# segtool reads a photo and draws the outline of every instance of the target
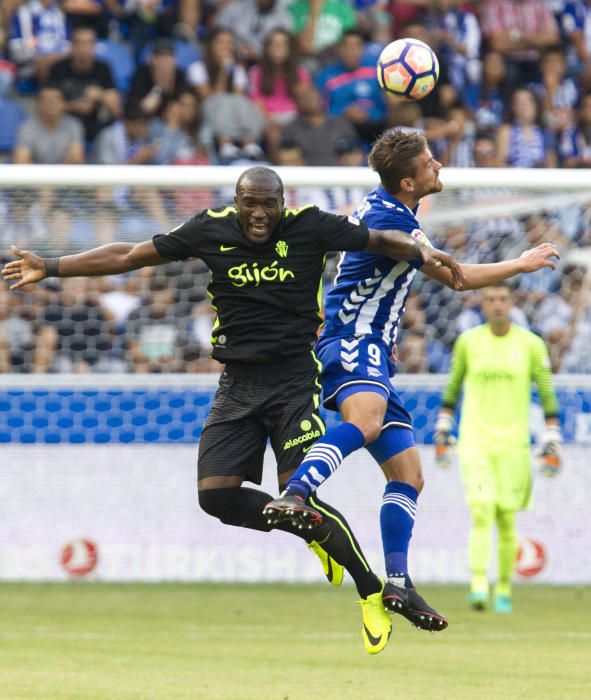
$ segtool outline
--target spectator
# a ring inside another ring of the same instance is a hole
[[[572,245],[561,233],[552,217],[533,214],[524,219],[524,235],[514,241],[512,246],[504,245],[504,254],[514,254],[518,256],[529,247],[547,241],[554,243],[564,256]],[[533,318],[539,305],[556,291],[560,285],[561,273],[559,268],[553,271],[549,268],[528,279],[520,279],[516,281],[517,297],[520,302],[520,307],[524,309],[529,316]]]
[[[302,54],[313,57],[327,51],[338,44],[344,31],[355,27],[355,11],[349,3],[344,3],[337,0],[295,0],[288,6],[294,21],[294,31],[298,37]]]
[[[403,332],[402,341],[398,349],[398,356],[397,369],[404,374],[409,374],[424,373],[428,372],[427,343],[424,328],[418,327],[413,327]]]
[[[209,33],[203,61],[194,62],[188,67],[187,74],[188,81],[202,100],[214,94],[225,93],[246,94],[248,86],[248,76],[243,66],[238,60],[234,36],[231,31],[222,28],[218,28]]]
[[[475,16],[460,7],[464,4],[462,0],[435,0],[434,9],[430,14],[428,21],[432,36],[436,39],[438,46],[438,55],[449,68],[451,82],[457,93],[463,100],[467,107],[472,109],[475,107],[482,70],[480,61],[481,33],[479,23]]]
[[[194,43],[199,35],[201,27],[208,5],[207,0],[179,0],[178,5],[178,21],[174,28],[173,34],[180,39],[190,43]]]
[[[428,300],[436,299],[438,303],[425,306],[426,325],[431,339],[439,339],[449,351],[455,339],[455,326],[456,320],[462,310],[462,296],[430,279],[423,279],[421,283],[420,291],[423,299]],[[464,260],[473,263],[489,262],[490,259],[478,244],[466,223],[446,227],[444,234],[444,242],[441,247],[445,247],[446,251],[457,260]],[[438,242],[435,237],[432,242],[438,247]],[[441,309],[445,309],[445,313],[441,313]]]
[[[295,117],[297,110],[295,99],[295,90],[297,86],[310,82],[310,75],[307,69],[299,64],[299,59],[296,40],[293,35],[283,29],[277,29],[269,33],[265,40],[262,57],[259,64],[252,66],[248,73],[250,97],[260,106],[266,118],[279,124],[285,124]]]
[[[212,138],[208,130],[203,125],[200,106],[197,97],[192,91],[187,89],[179,94],[176,98],[170,101],[165,112],[163,122],[163,130],[158,139],[159,147],[157,157],[158,164],[195,164],[204,165],[209,163],[210,159],[209,148]]]
[[[42,83],[46,80],[50,67],[70,49],[69,34],[65,16],[56,0],[29,0],[20,5],[12,17],[9,35],[8,47],[10,59],[17,65],[19,79],[25,79],[18,86],[27,91],[33,91],[36,87],[36,83]]]
[[[18,133],[16,145],[13,154],[13,162],[17,164],[35,163],[40,164],[79,164],[84,162],[84,142],[83,127],[80,121],[75,117],[65,114],[65,99],[59,88],[48,85],[40,88],[37,104],[37,114],[24,122]]]
[[[104,62],[95,58],[96,32],[91,27],[80,27],[73,31],[70,56],[54,64],[50,70],[49,81],[60,87],[65,97],[67,111],[81,120],[85,130],[86,142],[91,143],[99,131],[121,115],[121,104],[119,94],[115,87],[109,66]]]
[[[539,108],[535,95],[528,89],[518,89],[513,94],[511,101],[511,109],[508,122],[500,126],[497,132],[497,140],[498,164],[502,167],[556,167],[556,154],[549,144],[547,136],[539,124]]]
[[[22,0],[4,0],[0,4],[0,56],[6,57],[7,44],[12,19],[18,8],[22,4]]]
[[[404,331],[402,335],[402,341],[398,350],[397,369],[404,374],[427,373],[446,372],[449,366],[450,353],[440,341],[428,338],[425,326],[418,325]]]
[[[212,372],[220,372],[221,366],[219,362],[211,358],[212,347],[211,343],[212,331],[216,318],[216,312],[209,301],[207,300],[194,305],[189,324],[189,342],[189,347],[200,348],[200,352],[190,363],[190,367],[185,371]],[[182,354],[187,355],[186,351]],[[187,362],[182,363],[186,366]]]
[[[2,226],[0,230],[0,249],[8,250],[12,242],[19,247],[26,248],[33,245],[44,245],[48,240],[47,212],[43,209],[38,192],[34,189],[24,188],[11,188],[9,192],[5,192],[1,201],[2,209]]]
[[[587,168],[591,167],[591,95],[587,95],[582,98],[580,107],[577,113],[576,124],[568,126],[563,132],[560,138],[559,145],[559,154],[561,161],[561,166],[569,168]]]
[[[127,164],[133,165],[146,164],[156,164],[159,148],[154,129],[145,113],[138,104],[130,102],[126,107],[122,118],[102,131],[96,139],[93,151],[93,162],[104,165]]]
[[[481,10],[481,29],[489,47],[503,54],[507,64],[507,80],[510,90],[539,80],[539,65],[541,54],[545,49],[555,46],[560,41],[557,23],[545,0],[485,0]]]
[[[413,22],[420,22],[425,18],[427,10],[432,6],[432,0],[393,0],[390,4],[390,11],[392,18],[393,32],[394,38],[404,37],[408,36],[405,31],[406,25]]]
[[[337,166],[352,167],[364,167],[367,163],[367,158],[360,141],[357,139],[350,139],[345,137],[335,142],[335,152],[337,159]],[[361,201],[364,195],[363,188],[356,189],[360,194],[357,202]]]
[[[541,65],[542,80],[540,84],[535,84],[533,88],[541,102],[544,126],[552,132],[559,133],[566,127],[572,124],[574,120],[574,110],[578,105],[580,98],[580,90],[576,81],[570,77],[566,77],[566,64],[563,52],[557,49],[551,49],[544,54]]]
[[[139,104],[147,116],[162,116],[169,101],[188,86],[184,71],[177,66],[172,42],[166,38],[161,38],[154,42],[152,54],[147,65],[140,66],[133,77],[129,94],[129,101]]]
[[[164,117],[164,129],[158,138],[157,162],[165,164],[186,165],[209,165],[213,158],[213,135],[210,128],[203,124],[200,105],[196,96],[192,91],[186,90],[168,104]],[[175,216],[188,217],[198,210],[214,206],[215,192],[208,188],[178,188],[173,191]]]
[[[89,300],[89,289],[88,278],[69,278],[62,281],[62,286],[57,299],[42,310],[39,321],[37,336],[38,371],[49,371],[83,373],[91,371],[108,371],[110,367],[112,343],[109,319],[97,304]]]
[[[188,343],[188,339],[180,315],[175,314],[175,289],[166,278],[159,276],[151,278],[148,297],[144,303],[129,315],[126,330],[129,358],[134,372],[175,372],[182,371],[182,357]]]
[[[305,166],[306,164],[302,147],[299,143],[287,139],[283,139],[279,142],[275,164],[281,166]],[[298,205],[288,197],[286,200],[286,206],[291,207]],[[288,188],[285,193],[289,192],[291,196],[295,196],[298,190]]]
[[[241,159],[262,160],[265,155],[260,145],[264,137],[265,120],[259,108],[245,94],[248,84],[248,78],[243,66],[236,62],[236,52],[232,33],[224,29],[217,29],[212,32],[205,56],[205,61],[192,64],[189,68],[189,80],[203,99],[203,123],[212,133],[220,161],[225,164]]]
[[[339,139],[348,138],[355,141],[357,137],[356,132],[348,121],[342,117],[334,117],[327,115],[322,106],[320,95],[316,88],[311,84],[302,86],[298,90],[296,99],[298,108],[298,116],[290,123],[284,127],[281,138],[301,147],[305,162],[309,165],[335,165],[337,158],[335,150],[336,143]]]
[[[316,84],[322,95],[328,114],[334,116],[343,116],[354,125],[361,139],[369,143],[380,133],[386,113],[385,97],[376,80],[374,63],[363,65],[364,39],[360,32],[354,29],[344,31],[337,50],[338,61],[330,65],[319,73],[316,78]]]
[[[93,162],[104,165],[128,164],[133,165],[152,165],[157,163],[160,145],[156,132],[156,124],[150,121],[139,105],[131,103],[126,106],[123,118],[101,131],[95,142],[93,150]],[[143,188],[117,188],[113,191],[103,188],[97,190],[97,203],[104,210],[97,222],[99,240],[104,244],[112,241],[117,219],[121,217],[123,225],[123,235],[130,237],[149,226],[168,229],[169,223],[160,192],[153,188]]]
[[[475,126],[471,116],[471,112],[467,107],[462,104],[457,104],[448,111],[448,123],[454,125],[454,129],[446,138],[442,139],[440,144],[441,154],[440,159],[444,166],[459,167],[474,167],[474,158]]]
[[[122,278],[114,276],[100,278],[100,294],[98,300],[101,307],[105,312],[106,317],[112,319],[116,331],[120,333],[124,332],[126,323],[130,314],[141,305],[140,286],[140,279],[138,275],[131,274]]]
[[[15,144],[16,137],[20,127],[27,117],[26,111],[19,101],[11,97],[10,93],[14,81],[15,69],[14,65],[7,61],[0,60],[0,113],[2,116],[2,127],[0,130],[0,162],[9,160],[11,154]]]
[[[356,15],[356,27],[366,36],[370,38],[371,42],[380,48],[392,40],[392,17],[388,10],[389,0],[354,0],[353,3]]]
[[[177,11],[183,13],[191,3],[182,0],[178,3],[174,0],[107,0],[110,10],[118,19],[120,31],[132,44],[136,61],[138,64],[143,50],[147,43],[155,39],[172,37],[177,18]],[[191,20],[196,19],[192,15]]]
[[[569,74],[578,75],[582,66],[591,62],[591,6],[587,0],[565,0],[557,17],[562,35],[562,42],[566,58]]]
[[[286,31],[279,29],[271,32],[266,36],[261,62],[249,69],[249,91],[251,99],[257,103],[266,120],[265,139],[267,152],[271,160],[275,160],[277,146],[282,127],[296,116],[297,110],[295,99],[296,86],[307,84],[310,80],[309,71],[299,64],[296,38]]]
[[[505,209],[503,203],[515,195],[511,188],[495,187],[474,190],[464,190],[459,197],[459,206],[475,206],[482,211],[481,206],[486,209],[492,208],[497,211],[497,215],[489,217],[480,215],[475,217],[469,226],[469,237],[478,251],[482,261],[499,262],[505,259],[507,249],[517,245],[522,245],[525,234],[523,221],[513,214],[510,208]],[[497,162],[496,143],[494,133],[484,132],[477,135],[474,145],[474,159],[475,167],[495,167]],[[526,248],[521,248],[519,254]],[[502,214],[498,215],[500,209]]]
[[[10,373],[28,371],[34,366],[34,355],[36,342],[34,321],[35,317],[35,307],[27,302],[20,293],[9,292],[5,289],[0,289],[0,373]]]
[[[292,17],[281,0],[230,0],[217,16],[217,26],[234,32],[238,47],[238,53],[243,60],[249,63],[261,60],[265,38],[273,31],[279,29],[290,32],[294,26]]]
[[[312,202],[324,210],[344,215],[351,215],[367,192],[361,187],[339,187],[308,187],[286,188],[285,194],[286,206],[296,208]],[[360,167],[366,165],[366,156],[357,138],[342,137],[334,143],[335,165],[346,167]],[[279,143],[277,165],[286,166],[301,166],[306,165],[303,151],[300,144],[288,140],[284,140]]]
[[[587,311],[587,291],[583,294],[586,281],[586,268],[568,263],[562,269],[559,289],[557,294],[548,297],[539,305],[535,317],[535,326],[548,344],[553,370],[557,373],[561,368],[563,357],[568,352],[574,337],[578,321],[582,313]],[[577,363],[573,353],[569,359],[569,366],[576,367]]]
[[[402,102],[395,98],[387,97],[387,115],[384,128],[402,127],[410,129],[417,129],[425,134],[425,121],[423,117],[420,105],[416,102]],[[428,140],[432,137],[427,136]]]
[[[491,129],[496,128],[502,124],[507,100],[506,77],[506,67],[503,55],[497,51],[488,51],[483,58],[482,80],[480,84],[475,111],[476,125],[478,129]]]
[[[560,367],[561,371],[569,373],[591,373],[591,292],[588,275],[584,279],[581,291],[574,299],[574,314],[567,332],[567,342]]]
[[[80,27],[87,27],[92,26],[97,36],[103,39],[107,39],[109,32],[109,12],[106,10],[115,8],[119,12],[119,6],[117,0],[61,0],[60,4],[62,9],[73,32]]]
[[[493,132],[480,132],[476,134],[474,142],[473,158],[474,162],[474,167],[496,167],[498,162],[498,155],[496,149],[496,141]]]
[[[423,132],[429,143],[433,143],[435,148],[445,148],[448,139],[463,138],[464,128],[468,136],[472,139],[473,126],[471,116],[466,118],[466,110],[461,104],[455,103],[446,109],[446,119],[433,118],[429,119],[423,119],[421,109],[416,102],[397,103],[393,100],[388,103],[388,116],[386,127],[400,126],[404,128],[415,129]],[[456,121],[453,116],[456,108],[461,111],[460,118]]]

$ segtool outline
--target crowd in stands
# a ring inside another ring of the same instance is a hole
[[[436,158],[449,167],[591,167],[591,0],[87,0],[0,0],[0,162],[22,164],[179,164],[363,165],[374,136],[395,125],[424,131]],[[203,371],[218,367],[207,358],[210,311],[206,299],[204,269],[196,263],[172,266],[164,276],[149,272],[117,280],[53,281],[27,296],[0,291],[0,371]],[[9,243],[59,252],[117,240],[142,240],[220,199],[209,190],[156,191],[137,188],[102,189],[94,191],[16,190],[0,192],[0,249],[5,256]],[[555,370],[591,372],[591,316],[586,265],[575,258],[554,274],[519,282],[516,289],[521,308],[514,319],[541,334],[550,344]],[[554,237],[564,256],[591,244],[590,212],[582,205],[575,210],[508,216],[433,232],[435,242],[466,261],[498,260],[521,251],[527,242]],[[445,371],[456,333],[480,321],[477,295],[452,296],[425,281],[409,299],[399,358],[405,371]],[[384,95],[375,78],[375,63],[383,45],[400,36],[420,38],[436,50],[441,67],[438,88],[421,102],[401,103]],[[358,188],[303,190],[289,192],[289,207],[310,201],[333,211],[350,213],[364,194]],[[434,296],[445,296],[446,318],[440,317]]]

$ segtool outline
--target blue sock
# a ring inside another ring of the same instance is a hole
[[[347,456],[361,447],[366,443],[362,432],[353,423],[344,423],[334,428],[329,430],[313,445],[296,471],[287,483],[286,491],[288,495],[298,495],[305,499],[321,485],[338,467]]]
[[[392,481],[387,483],[384,494],[380,515],[381,533],[385,559],[385,565],[388,578],[398,579],[397,584],[412,588],[412,582],[409,576],[407,559],[409,546],[415,519],[416,507],[418,492],[414,487],[406,483],[397,481]]]

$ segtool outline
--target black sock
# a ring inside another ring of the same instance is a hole
[[[322,513],[324,521],[319,527],[307,532],[308,541],[315,540],[320,543],[323,549],[349,572],[361,597],[365,598],[369,595],[380,591],[382,587],[381,581],[371,569],[364,556],[362,550],[344,516],[332,506],[319,500],[315,493],[309,497],[307,502]]]
[[[360,547],[346,520],[336,509],[321,501],[314,494],[309,500],[310,505],[320,511],[324,517],[324,522],[319,527],[312,530],[301,530],[286,520],[273,526],[268,524],[262,513],[263,509],[274,498],[265,492],[245,487],[205,490],[199,492],[199,502],[203,510],[226,524],[244,527],[255,530],[268,532],[274,529],[292,534],[308,542],[318,541],[327,553],[347,570],[353,579],[362,598],[381,590],[381,582],[368,565]]]

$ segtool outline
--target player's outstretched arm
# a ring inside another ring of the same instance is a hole
[[[365,251],[386,256],[399,261],[405,260],[410,261],[414,260],[421,261],[423,265],[436,269],[440,267],[444,267],[448,270],[453,289],[462,290],[464,283],[464,276],[461,265],[454,260],[450,255],[416,240],[407,233],[396,230],[385,230],[369,229],[369,241]]]
[[[479,289],[515,276],[522,273],[534,272],[547,267],[555,270],[556,266],[554,259],[560,259],[560,255],[555,245],[550,243],[544,243],[522,253],[521,257],[496,263],[474,264],[462,264],[461,266],[465,279],[463,290]],[[446,268],[426,264],[420,269],[430,277],[453,289],[457,289],[452,278],[451,271]]]
[[[160,256],[151,240],[139,244],[113,243],[78,254],[54,258],[43,258],[29,251],[22,250],[13,245],[10,250],[18,259],[7,263],[2,270],[2,275],[5,281],[11,282],[10,289],[16,289],[27,284],[35,283],[49,276],[69,277],[82,276],[96,276],[122,273],[148,266],[160,265],[171,261]]]

